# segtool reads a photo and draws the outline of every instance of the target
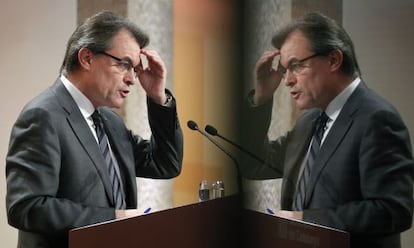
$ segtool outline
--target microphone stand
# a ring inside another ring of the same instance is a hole
[[[192,130],[196,131],[203,135],[205,137],[217,147],[229,157],[232,159],[236,166],[237,176],[237,184],[238,186],[242,204],[243,202],[243,190],[241,177],[240,168],[239,164],[236,158],[231,154],[220,144],[210,136],[206,133],[199,129],[197,124],[193,121],[191,120],[187,122],[187,126]]]
[[[206,125],[205,130],[207,133],[213,136],[217,136],[220,138],[236,147],[243,152],[249,155],[253,158],[257,160],[259,162],[263,164],[265,164],[265,161],[261,158],[254,154],[249,151],[236,143],[230,140],[218,133],[217,129],[210,125]]]

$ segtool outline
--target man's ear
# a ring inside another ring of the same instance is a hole
[[[78,60],[81,68],[86,69],[84,70],[89,70],[91,66],[92,60],[94,55],[90,49],[82,47],[78,52]]]
[[[337,71],[340,69],[343,62],[343,52],[338,49],[334,49],[336,50],[331,51],[329,55],[328,56],[330,64],[330,68],[331,72]]]

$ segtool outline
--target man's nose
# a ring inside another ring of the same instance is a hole
[[[296,77],[290,70],[286,70],[285,75],[284,73],[284,77],[285,85],[287,86],[291,86],[295,84],[296,82]]]
[[[124,77],[124,82],[129,85],[134,85],[137,79],[135,71],[132,69],[127,71]]]

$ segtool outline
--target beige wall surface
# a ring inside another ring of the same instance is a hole
[[[52,83],[57,76],[68,37],[76,26],[76,0],[39,0],[35,1],[13,0],[2,0],[0,11],[0,28],[3,32],[0,38],[0,73],[1,79],[0,90],[1,107],[0,130],[0,166],[3,173],[0,177],[0,233],[1,247],[16,247],[17,232],[7,224],[5,205],[5,200],[6,185],[4,173],[4,164],[11,127],[21,109],[26,102]],[[363,73],[363,77],[369,86],[393,103],[400,112],[410,130],[413,141],[414,133],[414,103],[410,98],[414,85],[410,72],[414,65],[413,54],[411,47],[414,42],[414,29],[410,26],[414,21],[414,0],[367,0],[363,1],[355,0],[345,0],[343,8],[343,24],[354,40],[358,57]],[[204,93],[200,92],[195,96],[190,96],[182,92],[176,92],[181,98],[180,103],[204,97]],[[414,243],[411,230],[403,234],[403,247],[412,247]],[[203,120],[203,116],[192,114],[184,117]],[[212,49],[201,42],[187,45],[202,45],[201,49]],[[190,142],[197,134],[190,134],[186,142]],[[182,104],[181,109],[192,107]],[[187,119],[183,119],[181,124],[185,125]],[[186,38],[183,34],[176,39]],[[192,111],[188,110],[181,114],[187,114]]]
[[[16,247],[17,241],[17,231],[7,224],[5,201],[6,184],[5,179],[5,159],[11,127],[25,103],[45,88],[52,84],[57,77],[66,46],[66,42],[76,26],[76,0],[38,0],[34,1],[16,0],[2,0],[0,11],[0,29],[2,33],[0,37],[0,97],[1,101],[0,108],[0,162],[0,216],[0,246],[5,248]]]
[[[236,194],[237,190],[235,167],[232,160],[200,134],[190,130],[186,126],[187,120],[195,120],[202,131],[207,123],[216,127],[224,135],[232,139],[237,133],[234,129],[235,111],[232,103],[236,102],[235,90],[236,80],[236,69],[234,61],[237,57],[236,24],[236,14],[237,0],[174,0],[174,90],[178,106],[178,112],[184,135],[184,156],[182,173],[175,181],[174,187],[175,193],[175,206],[198,202],[198,183],[203,179],[211,181],[220,180],[224,182],[226,195]]]
[[[414,102],[412,96],[414,89],[414,81],[411,73],[414,67],[413,52],[412,47],[414,43],[414,30],[413,26],[414,20],[414,1],[410,0],[366,0],[362,1],[358,0],[345,0],[343,8],[343,25],[353,40],[362,72],[362,77],[366,81],[367,85],[392,103],[398,109],[410,132],[412,144],[414,140]],[[404,248],[413,247],[414,242],[413,229],[402,234],[402,242]]]

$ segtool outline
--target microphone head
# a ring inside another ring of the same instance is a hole
[[[218,133],[217,129],[210,125],[206,125],[205,130],[207,133],[214,136],[218,134]]]
[[[197,123],[191,120],[190,119],[187,123],[187,126],[192,130],[197,130],[199,129]]]

